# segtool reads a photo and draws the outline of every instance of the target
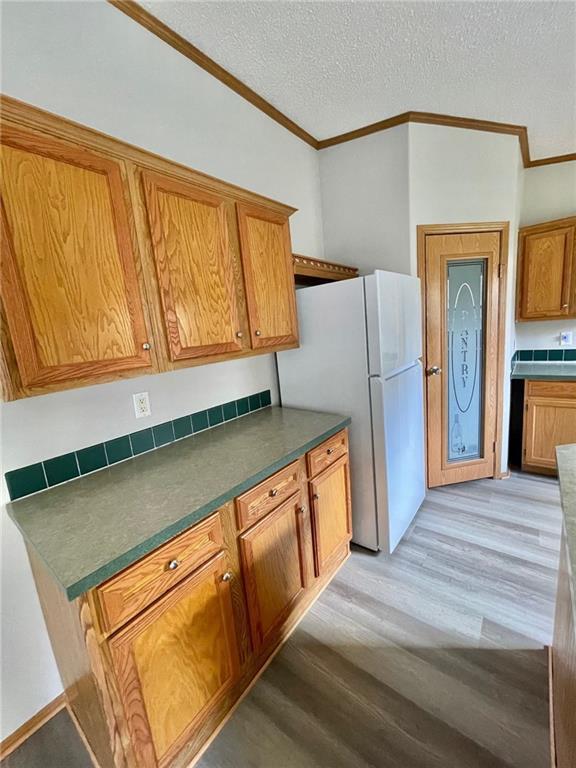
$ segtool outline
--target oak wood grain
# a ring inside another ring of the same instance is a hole
[[[523,431],[522,469],[534,471],[548,470],[555,473],[557,469],[556,456],[556,446],[576,442],[576,382],[530,382],[525,392],[525,403]],[[541,388],[535,388],[529,385],[542,383],[549,386]]]
[[[236,503],[238,529],[241,531],[253,524],[282,503],[299,490],[301,482],[301,476],[305,474],[304,459],[294,462],[237,498]]]
[[[314,477],[340,458],[348,453],[348,430],[345,429],[325,441],[318,446],[307,453],[306,458],[309,477]]]
[[[239,666],[229,582],[222,579],[227,567],[226,554],[220,553],[186,579],[109,641],[109,645],[139,768],[165,767],[181,749],[193,731],[216,703],[234,685]]]
[[[234,282],[233,258],[230,251],[225,199],[189,184],[149,172],[144,172],[142,176],[147,204],[148,216],[163,309],[163,315],[171,359],[176,360],[239,351],[243,348],[241,326],[238,312]]]
[[[178,536],[107,581],[94,590],[94,599],[99,611],[103,631],[108,634],[114,631],[218,552],[223,547],[223,535],[218,511],[189,530]],[[177,566],[171,569],[171,563]]]
[[[298,330],[289,225],[286,217],[261,207],[237,203],[239,233],[252,344],[254,348],[270,347],[288,344],[296,345],[298,341]]]
[[[2,134],[2,295],[20,374],[24,385],[35,385],[121,370],[151,367],[150,353],[142,347],[148,339],[136,270],[136,258],[130,234],[124,184],[119,163],[88,150],[18,129],[4,127]]]
[[[327,467],[322,473],[310,481],[310,488],[314,543],[315,543],[315,568],[317,577],[322,575],[333,568],[335,562],[341,561],[347,552],[352,533],[350,474],[349,469],[349,459],[347,453]]]

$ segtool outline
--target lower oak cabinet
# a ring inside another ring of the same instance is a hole
[[[576,443],[576,381],[525,381],[522,470],[545,474],[557,474],[556,453],[556,445]]]
[[[31,550],[30,556],[41,602],[72,715],[100,768],[185,768],[198,759],[228,715],[348,555],[351,535],[350,487],[347,433],[345,429],[93,590],[70,603]]]

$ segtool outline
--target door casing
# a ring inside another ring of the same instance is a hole
[[[498,306],[498,327],[497,336],[498,340],[497,359],[497,390],[495,416],[495,443],[493,477],[500,479],[509,475],[508,471],[502,471],[501,466],[503,426],[505,351],[505,332],[509,234],[509,222],[476,222],[472,223],[417,225],[417,265],[418,275],[421,281],[422,304],[423,342],[423,360],[426,361],[426,347],[427,329],[426,325],[427,309],[426,260],[426,235],[443,235],[494,232],[500,234],[500,264]],[[424,404],[426,431],[428,429],[427,406],[427,398],[425,393]],[[428,462],[426,457],[427,486],[428,484]],[[423,365],[424,377],[426,367]],[[427,452],[427,439],[425,444]]]

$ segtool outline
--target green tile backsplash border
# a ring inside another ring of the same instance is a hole
[[[155,450],[168,444],[271,405],[271,393],[270,389],[184,416],[63,455],[4,473],[10,497],[12,501],[98,470],[148,451]]]
[[[512,358],[512,362],[576,362],[576,349],[555,349],[539,350],[517,350]]]

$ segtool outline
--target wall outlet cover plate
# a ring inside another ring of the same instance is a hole
[[[135,414],[136,418],[140,418],[147,417],[151,415],[151,410],[148,392],[143,392],[141,393],[133,394],[133,401]]]

